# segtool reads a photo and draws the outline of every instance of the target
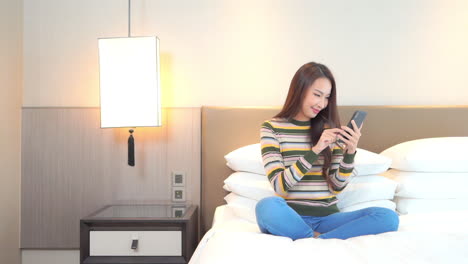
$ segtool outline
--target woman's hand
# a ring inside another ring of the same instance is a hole
[[[354,120],[351,121],[352,125],[354,129],[354,130],[346,126],[342,126],[342,131],[341,135],[338,135],[337,138],[344,142],[345,145],[343,149],[343,152],[347,152],[348,154],[352,154],[356,152],[357,147],[361,134],[362,124],[360,128],[358,128]],[[349,139],[347,139],[342,135],[344,135]]]
[[[317,155],[321,152],[331,144],[335,142],[339,134],[345,132],[341,129],[337,128],[333,128],[331,129],[326,129],[323,131],[321,136],[319,140],[316,145],[312,147],[312,151],[314,151]]]

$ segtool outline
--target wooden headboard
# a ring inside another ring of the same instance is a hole
[[[202,154],[201,205],[201,234],[203,235],[211,226],[213,216],[216,207],[225,203],[222,198],[228,193],[222,189],[223,182],[233,171],[225,165],[224,155],[239,147],[259,142],[260,124],[279,112],[280,108],[240,108],[218,107],[202,107],[202,140],[201,144]],[[339,110],[341,122],[345,125],[355,110],[362,110],[367,111],[368,115],[363,127],[359,147],[378,153],[391,146],[405,141],[429,137],[468,136],[468,106],[341,106]],[[448,153],[441,153],[442,156]]]

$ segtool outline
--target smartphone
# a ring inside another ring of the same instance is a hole
[[[354,130],[354,128],[351,121],[354,120],[358,128],[361,127],[362,124],[367,115],[367,112],[358,110],[356,111],[355,111],[347,125],[350,128]],[[344,142],[339,139],[336,141],[338,142],[340,147]],[[348,139],[347,137],[343,135],[346,139]]]

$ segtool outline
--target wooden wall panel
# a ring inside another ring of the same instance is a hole
[[[192,177],[195,175],[199,175],[201,170],[201,159],[193,157],[201,157],[200,145],[201,143],[201,126],[200,122],[201,114],[199,111],[193,111],[191,116],[187,116],[187,115],[182,108],[172,110],[168,118],[170,120],[176,120],[177,123],[183,122],[185,129],[175,126],[168,126],[168,134],[167,138],[168,150],[167,148],[168,161],[166,171],[166,175],[170,175],[175,168],[179,168],[177,170],[185,173],[187,178],[186,185],[186,198],[193,201],[200,199],[200,178]]]
[[[135,139],[136,167],[127,166],[127,150],[128,128],[100,129],[99,108],[23,108],[22,144],[22,172],[21,247],[38,249],[45,248],[67,249],[79,248],[79,219],[108,204],[122,204],[170,202],[171,186],[171,171],[185,171],[187,176],[186,196],[189,203],[200,205],[200,108],[171,108],[163,109],[163,126],[156,128],[136,128],[134,135]]]

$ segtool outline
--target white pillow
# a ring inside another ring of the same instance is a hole
[[[258,201],[256,200],[251,199],[232,193],[230,193],[224,197],[224,199],[232,210],[236,216],[240,217],[253,223],[257,223],[256,219],[255,208]]]
[[[355,164],[356,175],[359,176],[372,175],[379,174],[388,170],[392,162],[392,160],[386,157],[370,151],[363,149],[357,148],[357,152],[355,156],[354,164]]]
[[[466,192],[466,187],[468,184],[468,172],[463,173],[447,172],[409,172],[392,169],[384,174],[398,183],[398,185],[395,196],[409,198],[430,198],[440,199],[453,198],[468,198],[468,192]]]
[[[378,207],[387,208],[391,210],[395,211],[396,207],[396,203],[390,200],[374,200],[376,201],[371,201],[367,202],[359,203],[346,207],[342,208],[340,208],[340,212],[349,212],[371,207]]]
[[[237,149],[229,153],[224,157],[227,162],[227,166],[235,171],[241,171],[254,173],[261,174],[266,174],[264,168],[261,154],[261,150],[260,143],[249,145]]]
[[[275,192],[272,187],[266,175],[263,175],[246,172],[233,172],[224,182],[226,187],[224,189],[235,193],[240,195],[251,199],[260,200],[263,198],[271,196],[275,196]]]
[[[223,198],[227,202],[227,206],[233,211],[236,216],[246,220],[253,223],[257,223],[255,211],[256,205],[259,201],[251,199],[232,193],[230,193]],[[394,210],[396,206],[394,202],[389,200],[376,200],[356,204],[346,207],[340,209],[341,212],[348,212],[370,207],[382,207]]]
[[[261,174],[266,174],[263,165],[261,154],[261,149],[260,143],[249,145],[237,149],[224,156],[228,167],[235,171],[240,171]],[[357,176],[378,174],[387,171],[391,163],[390,159],[384,156],[362,149],[358,148],[355,158],[355,169],[357,172]]]
[[[364,202],[378,200],[393,199],[397,184],[395,181],[380,175],[368,175],[370,176],[355,177],[351,180],[347,187],[339,194],[337,196],[339,200],[338,206],[342,208]],[[260,175],[252,173],[242,172],[233,172],[224,182],[225,184],[224,189],[247,198],[255,200],[260,200],[266,197],[275,196],[275,193],[270,183],[265,175]]]
[[[405,171],[428,172],[468,172],[468,156],[466,152],[468,148],[468,137],[444,137],[440,138],[430,138],[414,140],[398,144],[387,149],[380,153],[382,155],[392,159],[392,163],[391,168],[393,168]]]
[[[468,210],[468,199],[422,199],[404,198],[396,197],[394,200],[397,206],[397,211],[402,214],[428,213],[442,212],[453,211],[464,211]]]
[[[395,191],[397,187],[397,183],[390,179],[380,175],[369,175],[371,176],[354,177],[342,192],[337,195],[338,200],[339,198],[338,207],[343,208],[360,203],[378,200],[390,200],[394,198]]]

